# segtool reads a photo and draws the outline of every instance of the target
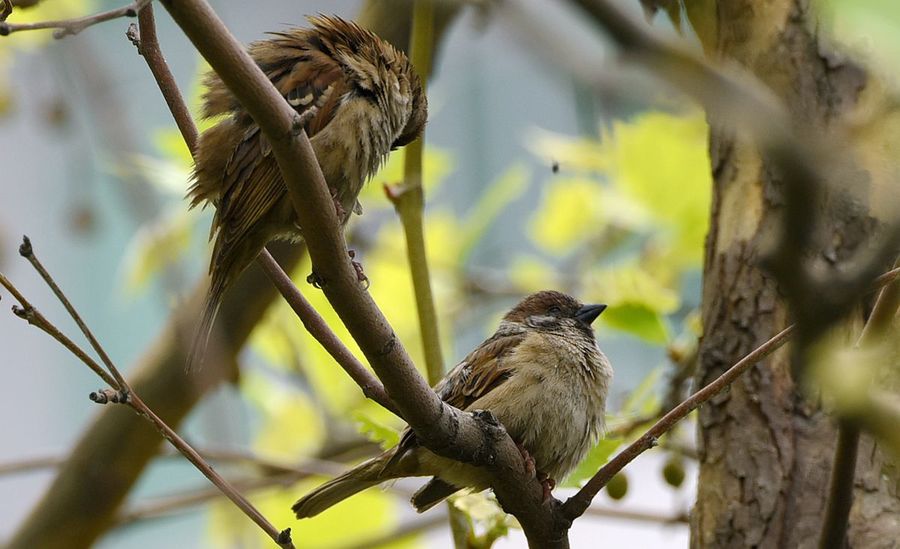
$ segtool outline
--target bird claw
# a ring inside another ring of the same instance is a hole
[[[356,273],[358,281],[364,284],[364,289],[368,290],[370,283],[368,277],[366,276],[361,263],[354,260],[356,253],[354,250],[348,250],[348,254],[351,260],[351,263]],[[327,282],[314,271],[307,276],[306,281],[317,289],[322,289]]]
[[[330,189],[331,195],[335,209],[336,214],[339,220],[343,223],[347,215],[347,213],[337,195],[337,193],[334,189]]]
[[[516,444],[516,445],[520,452],[524,461],[526,475],[531,478],[535,478],[536,474],[536,469],[534,460],[528,451],[520,444]]]
[[[369,290],[370,282],[364,271],[361,263],[354,260],[356,256],[355,250],[348,250],[348,254],[351,260],[351,264],[356,272],[357,280],[364,284],[364,290]]]
[[[547,503],[551,498],[551,494],[552,490],[556,487],[556,483],[555,479],[551,478],[544,473],[539,472],[537,478],[541,483],[543,491],[542,503]]]
[[[305,281],[317,289],[322,289],[326,282],[313,271],[307,277]]]

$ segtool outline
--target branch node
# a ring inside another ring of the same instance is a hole
[[[120,403],[124,403],[128,402],[129,397],[127,392],[123,390],[119,391],[107,388],[108,389],[100,389],[89,394],[89,399],[97,404]]]
[[[7,36],[10,34],[11,30],[9,24],[5,22],[0,22],[0,36]]]
[[[18,305],[13,305],[11,309],[13,313],[18,317],[26,321],[30,324],[34,324],[33,319],[33,308],[29,306],[21,307]]]
[[[648,441],[648,448],[654,448],[658,446],[659,444],[659,438],[655,436],[651,436]]]
[[[505,435],[505,429],[490,410],[475,410],[471,413],[478,425],[483,435],[483,443],[473,457],[476,465],[491,466],[495,464],[497,457],[495,450],[497,442]]]
[[[33,248],[30,240],[27,235],[23,235],[23,239],[22,243],[19,248],[19,254],[23,257],[29,259],[33,257]]]
[[[143,55],[141,51],[141,39],[140,32],[136,23],[130,23],[127,29],[125,34],[128,39],[137,49],[139,54]]]
[[[291,132],[290,137],[295,138],[299,136],[304,131],[304,122],[302,118],[299,114],[295,114],[291,116]]]
[[[277,543],[284,546],[292,544],[291,532],[291,528],[286,528],[279,533],[276,540]]]

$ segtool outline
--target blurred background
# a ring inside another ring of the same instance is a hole
[[[585,480],[613,453],[687,393],[699,327],[697,315],[711,181],[705,117],[701,110],[614,58],[600,33],[557,2],[535,0],[497,8],[490,2],[464,2],[441,37],[429,90],[430,113],[425,160],[426,236],[448,369],[495,329],[500,316],[524,294],[551,287],[609,307],[597,325],[598,339],[617,372],[608,409],[610,434],[559,490],[562,495]],[[73,337],[77,330],[16,249],[25,233],[123,372],[152,350],[160,331],[206,271],[210,212],[188,211],[185,200],[191,158],[147,68],[125,36],[128,20],[113,20],[57,42],[48,31],[18,33],[0,40],[0,267],[46,315]],[[327,476],[395,441],[402,424],[367,400],[279,300],[258,324],[238,358],[240,375],[208,392],[179,428],[280,527],[292,526],[299,547],[445,547],[451,545],[444,507],[418,517],[406,501],[418,482],[407,481],[357,496],[312,520],[297,524],[288,508],[297,497]],[[3,293],[0,339],[7,390],[0,414],[0,540],[11,535],[47,489],[58,464],[101,411],[85,397],[102,383],[59,345],[7,312],[12,300]],[[616,479],[572,531],[573,545],[687,547],[687,517],[694,495],[693,428],[687,421]],[[182,459],[163,455],[146,470],[99,547],[264,547],[268,543],[251,523],[211,491],[205,479]],[[354,218],[347,234],[371,281],[370,291],[419,365],[422,356],[402,229],[382,186],[402,179],[402,150],[363,191],[364,216]],[[900,42],[891,31],[900,9],[887,2],[832,2],[819,4],[834,35],[878,66],[894,60]],[[218,0],[211,3],[235,35],[246,43],[320,12],[355,18],[364,3],[348,0],[242,2]],[[181,88],[197,113],[205,64],[161,8],[157,9],[160,42]],[[496,547],[523,547],[524,537],[485,494],[457,500],[484,539],[499,537]],[[66,18],[119,6],[111,0],[47,0],[14,12],[11,23]],[[311,268],[305,260],[293,270],[299,287],[351,347],[356,349],[322,296],[303,281]],[[562,28],[584,46],[577,51],[562,51],[551,37]],[[658,15],[653,24],[664,33],[679,34],[667,18]],[[622,5],[640,15],[640,3],[623,0]],[[679,29],[691,44],[691,29]]]

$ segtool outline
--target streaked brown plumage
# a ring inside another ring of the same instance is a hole
[[[412,141],[421,134],[427,115],[427,101],[420,81],[405,55],[376,35],[338,17],[321,16],[308,18],[312,28],[297,28],[271,33],[272,38],[250,44],[249,53],[300,116],[345,225],[352,211],[361,212],[356,199],[365,181],[374,173],[391,150]],[[211,204],[217,206],[210,237],[215,239],[209,272],[211,279],[207,300],[189,361],[193,365],[203,354],[223,293],[271,239],[299,239],[296,217],[271,149],[256,124],[214,72],[205,77],[204,117],[228,116],[202,134],[197,152],[193,186],[188,190],[192,206]]]
[[[503,425],[513,440],[529,453],[538,472],[552,479],[563,479],[582,459],[599,438],[604,428],[605,403],[612,375],[611,365],[598,347],[590,324],[606,306],[600,305],[583,305],[570,296],[554,291],[542,291],[527,297],[506,314],[497,331],[473,351],[436,386],[435,390],[445,402],[463,410],[490,410]],[[353,494],[391,479],[410,476],[434,476],[411,499],[418,512],[423,512],[462,488],[487,489],[490,477],[482,469],[439,456],[419,445],[414,434],[407,428],[398,445],[314,490],[296,502],[293,508],[298,518],[312,517]]]

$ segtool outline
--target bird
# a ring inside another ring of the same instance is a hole
[[[310,27],[296,27],[269,33],[270,38],[251,43],[247,52],[299,116],[300,124],[308,136],[331,192],[342,227],[348,222],[351,212],[363,213],[357,198],[365,182],[375,173],[391,151],[410,143],[422,134],[427,118],[427,100],[421,79],[404,53],[356,23],[334,16],[320,15],[307,17]],[[222,118],[201,134],[195,156],[195,165],[188,193],[191,207],[213,205],[216,209],[209,236],[213,243],[206,299],[188,360],[188,370],[201,361],[224,293],[269,241],[276,239],[296,241],[301,239],[297,218],[269,144],[259,127],[213,70],[204,78],[203,118]]]
[[[522,452],[526,464],[544,484],[544,494],[547,499],[557,479],[563,479],[599,440],[605,428],[605,404],[613,373],[609,360],[598,347],[591,325],[607,305],[584,305],[569,295],[554,290],[546,290],[526,296],[505,315],[495,333],[472,351],[433,388],[444,402],[464,411],[487,410],[493,413]],[[424,512],[461,489],[469,488],[479,491],[489,488],[491,476],[481,468],[437,455],[419,444],[414,432],[407,426],[397,445],[317,488],[297,501],[292,508],[298,518],[313,517],[339,502],[365,489],[397,478],[423,476],[434,477],[413,495],[411,502],[418,512]]]

